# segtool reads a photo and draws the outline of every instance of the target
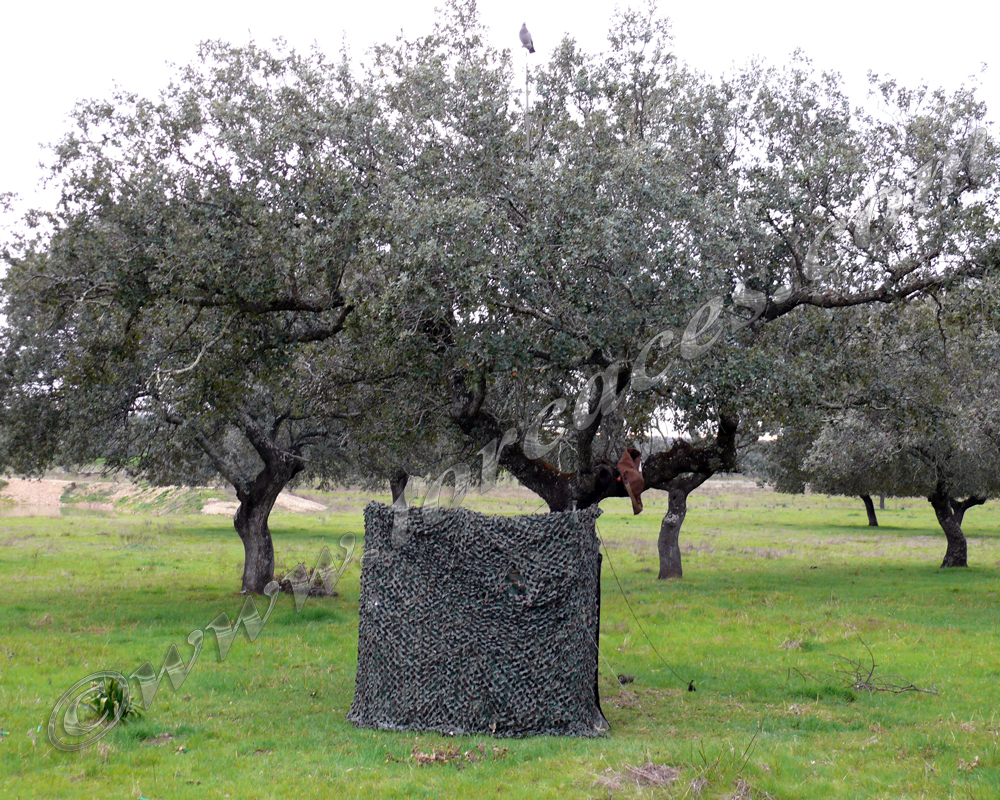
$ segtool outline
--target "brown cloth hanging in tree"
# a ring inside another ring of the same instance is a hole
[[[626,491],[631,500],[634,514],[639,514],[643,509],[640,495],[644,488],[644,480],[639,470],[641,455],[636,448],[627,448],[617,466],[621,477],[619,479],[624,483]]]

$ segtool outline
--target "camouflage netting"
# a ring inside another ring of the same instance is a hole
[[[365,538],[361,580],[358,661],[355,695],[348,718],[359,727],[518,736],[537,734],[595,736],[608,727],[601,711],[597,690],[600,572],[600,554],[594,525],[600,509],[515,517],[487,516],[464,509],[450,511],[410,509],[399,515],[392,507],[371,502],[365,510]]]

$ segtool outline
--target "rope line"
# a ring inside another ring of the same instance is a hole
[[[653,651],[660,660],[676,678],[683,683],[687,683],[689,691],[693,691],[694,684],[693,681],[685,681],[658,651],[639,620],[633,609],[623,588],[613,564],[611,561],[607,546],[600,532],[595,519],[595,529],[607,560],[623,598],[632,616],[643,635]]]

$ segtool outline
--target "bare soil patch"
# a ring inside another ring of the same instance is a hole
[[[0,493],[0,497],[7,498],[18,504],[42,506],[47,505],[59,505],[61,495],[70,481],[49,479],[33,480],[9,478],[6,485]]]
[[[314,513],[327,510],[327,506],[317,502],[282,491],[275,502],[274,510],[296,513]],[[238,501],[212,500],[202,505],[201,514],[222,514],[231,515],[235,514],[238,508]]]
[[[75,482],[68,480],[46,479],[34,480],[10,478],[0,492],[0,497],[18,505],[59,508],[65,506],[60,500],[68,487],[75,486]],[[127,482],[87,482],[87,493],[103,498],[98,502],[74,502],[73,507],[107,511],[123,509],[116,506],[116,502],[124,498],[140,497],[148,502],[163,494],[178,488],[171,486],[143,488]],[[326,505],[283,491],[275,503],[275,510],[297,513],[313,513],[326,510]],[[209,500],[201,507],[201,514],[234,514],[238,506],[238,502],[225,500]]]

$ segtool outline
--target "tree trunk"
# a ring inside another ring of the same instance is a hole
[[[234,519],[234,525],[244,545],[245,561],[241,589],[241,593],[261,594],[268,583],[274,579],[274,550],[267,520],[273,503],[245,501],[240,504]]]
[[[683,576],[681,556],[679,545],[679,534],[686,512],[686,494],[678,490],[672,490],[667,493],[669,498],[668,513],[663,517],[658,541],[659,567],[658,579],[666,579],[679,578]]]
[[[239,506],[233,518],[234,526],[244,545],[245,558],[241,592],[260,594],[274,578],[274,550],[268,523],[269,515],[280,492],[305,467],[301,452],[302,438],[297,443],[289,434],[281,446],[277,442],[286,415],[272,419],[269,428],[248,411],[239,412],[234,422],[257,453],[264,466],[253,479],[225,452],[219,449],[197,425],[170,411],[164,413],[166,421],[190,432],[199,447],[236,491]]]
[[[972,506],[984,504],[987,498],[981,498],[971,494],[965,501],[958,501],[952,497],[951,504],[954,516],[957,522],[960,526],[963,524],[964,514]]]
[[[867,513],[869,526],[877,527],[878,523],[872,498],[870,495],[865,494],[860,496],[864,503]]]
[[[686,503],[688,495],[710,477],[710,475],[695,474],[683,478],[679,477],[670,481],[666,490],[668,494],[668,512],[663,519],[658,540],[659,568],[658,579],[682,578],[681,552],[679,546],[679,535],[687,510]]]
[[[928,496],[940,525],[945,534],[947,542],[946,552],[941,567],[967,567],[967,543],[961,525],[965,510],[968,506],[964,503],[958,504],[961,510],[956,515],[953,498],[949,496],[947,489],[939,485],[934,493]]]
[[[880,494],[879,499],[879,509],[881,510],[885,510],[885,496]]]
[[[393,504],[395,506],[406,507],[405,491],[408,481],[408,473],[402,469],[396,469],[390,479],[390,487]]]
[[[527,435],[521,441],[517,426],[509,426],[484,407],[487,388],[485,372],[470,382],[468,372],[460,371],[453,376],[450,417],[475,446],[480,447],[485,475],[487,462],[492,458],[492,470],[498,465],[510,473],[525,487],[545,501],[550,511],[564,511],[572,508],[583,509],[598,504],[607,497],[628,497],[624,482],[618,480],[617,457],[612,461],[594,455],[592,443],[602,420],[605,396],[624,391],[630,377],[629,370],[621,370],[611,392],[603,391],[591,400],[590,411],[594,421],[576,435],[575,471],[565,472],[546,463],[544,454],[537,453],[535,445],[545,450],[560,437],[545,437],[530,448],[526,445]],[[733,469],[737,456],[736,443],[740,420],[734,412],[724,412],[719,414],[717,435],[713,438],[695,444],[677,439],[668,450],[652,454],[645,459],[641,468],[646,490],[655,488],[666,490],[670,481],[686,474],[712,474]],[[613,365],[606,370],[605,375],[612,375]]]
[[[276,470],[266,467],[259,473],[251,485],[245,489],[237,488],[237,495],[240,505],[234,517],[234,526],[244,545],[245,559],[241,590],[243,594],[250,593],[261,594],[266,586],[274,579],[274,550],[268,522],[269,515],[278,496],[284,487],[302,468],[301,461],[295,460],[280,464]]]

